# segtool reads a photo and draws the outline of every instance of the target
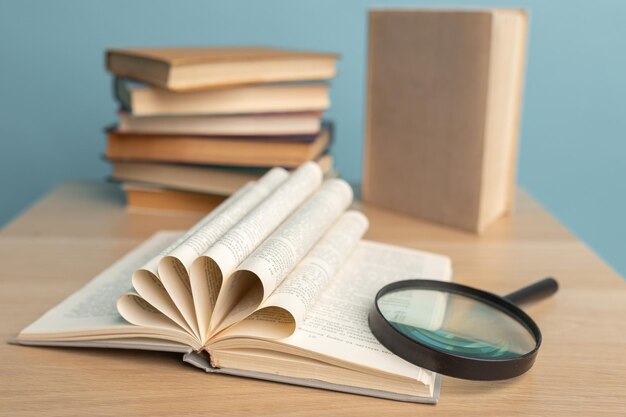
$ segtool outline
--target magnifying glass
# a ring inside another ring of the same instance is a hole
[[[542,340],[541,333],[536,323],[516,305],[549,296],[557,291],[559,284],[552,278],[546,278],[503,297],[460,284],[438,281],[417,279],[395,282],[385,286],[377,293],[374,304],[369,314],[369,325],[375,337],[394,354],[418,366],[444,375],[471,380],[500,380],[519,376],[532,367]]]

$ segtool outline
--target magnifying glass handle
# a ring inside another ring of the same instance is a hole
[[[555,293],[558,289],[558,283],[554,278],[550,277],[541,280],[507,295],[503,297],[514,304],[521,304],[542,299]]]

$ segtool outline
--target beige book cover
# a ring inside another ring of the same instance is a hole
[[[486,10],[375,10],[370,12],[369,23],[368,94],[363,199],[376,205],[473,232],[482,232],[488,224],[511,209],[514,185],[527,26],[527,14],[524,10],[490,9]]]
[[[331,79],[336,73],[335,65],[339,55],[335,54],[249,46],[251,47],[174,47],[152,48],[114,48],[106,51],[106,68],[114,74],[139,80],[171,91],[185,91],[201,89],[227,87],[248,84]]]

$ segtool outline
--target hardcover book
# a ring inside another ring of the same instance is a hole
[[[184,91],[250,84],[332,79],[336,72],[335,66],[338,55],[331,53],[323,53],[260,47],[179,47],[177,48],[153,48],[111,49],[107,51],[106,64],[109,71],[116,75],[135,79],[152,84],[161,88],[176,91]]]
[[[514,186],[527,27],[526,11],[510,9],[486,9],[482,10],[374,10],[370,12],[369,31],[368,97],[363,190],[363,200],[373,204],[469,231],[480,233],[494,220],[511,210]]]
[[[270,168],[261,168],[217,166],[196,166],[192,165],[152,162],[142,162],[122,160],[110,160],[112,167],[111,178],[116,181],[127,183],[136,183],[149,184],[170,189],[220,195],[231,195],[249,182],[259,180]],[[337,173],[333,167],[333,160],[331,154],[324,154],[316,160],[326,178],[338,177]]]
[[[176,116],[136,116],[121,110],[119,114],[120,120],[118,128],[121,132],[132,133],[161,134],[205,135],[257,136],[262,135],[270,136],[312,134],[319,132],[321,127],[322,112],[263,113],[257,114],[216,115]]]
[[[273,169],[257,181],[245,186],[187,232],[162,232],[155,235],[21,332],[15,342],[27,345],[127,348],[181,352],[184,360],[210,373],[223,373],[412,402],[436,402],[439,391],[440,376],[409,363],[390,353],[372,335],[367,324],[367,315],[378,289],[389,282],[414,277],[451,280],[450,260],[443,256],[362,240],[369,223],[364,215],[348,208],[352,202],[352,190],[342,179],[322,180],[322,172],[314,162],[308,162],[290,174],[282,168]],[[432,315],[441,315],[444,305],[432,307]]]
[[[193,164],[262,167],[272,166],[295,167],[307,161],[314,160],[324,153],[330,144],[331,138],[331,125],[325,125],[320,131],[312,135],[276,136],[245,136],[241,137],[225,136],[169,135],[162,134],[158,135],[127,133],[114,129],[109,131],[105,156],[110,159],[123,160],[173,162]]]
[[[128,209],[134,212],[152,212],[156,211],[165,212],[173,211],[196,212],[201,212],[208,213],[220,205],[227,198],[223,195],[215,194],[173,189],[159,186],[154,184],[147,183],[125,182],[122,185],[126,198],[126,205]]]
[[[328,84],[294,84],[247,86],[233,88],[179,93],[150,87],[143,84],[124,79],[116,78],[114,82],[114,95],[124,109],[136,116],[209,115],[216,115],[295,112],[310,111],[321,111],[327,109],[330,105]]]

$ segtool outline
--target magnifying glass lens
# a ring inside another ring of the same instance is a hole
[[[537,339],[520,321],[497,306],[465,295],[439,290],[412,288],[403,288],[383,294],[376,302],[383,317],[398,331],[413,341],[453,355],[476,359],[491,360],[502,360],[518,358],[534,350],[537,345]]]

